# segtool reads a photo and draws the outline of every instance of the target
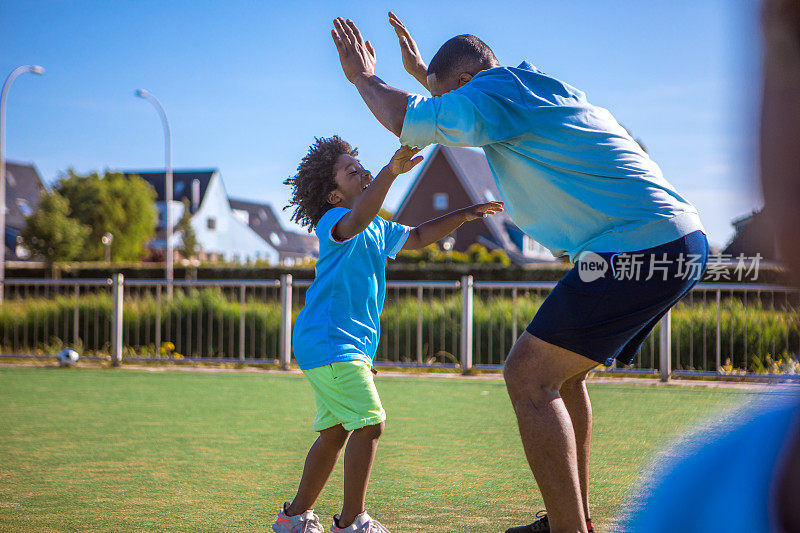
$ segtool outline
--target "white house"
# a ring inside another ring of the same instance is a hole
[[[275,246],[266,241],[235,213],[231,207],[220,173],[216,168],[204,170],[173,170],[173,190],[172,217],[173,227],[182,218],[184,209],[183,200],[188,199],[192,217],[191,222],[202,251],[207,255],[217,255],[228,261],[265,260],[277,265],[280,258]],[[166,232],[165,171],[122,171],[126,175],[138,175],[149,183],[156,190],[159,215],[156,238],[149,245],[152,250],[163,252],[166,247]],[[177,248],[181,243],[181,235],[173,232],[173,246]]]

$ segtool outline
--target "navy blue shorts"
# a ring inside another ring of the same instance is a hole
[[[703,232],[696,231],[677,240],[641,251],[620,253],[588,253],[557,284],[545,300],[527,328],[529,333],[547,342],[579,354],[607,366],[615,359],[626,365],[630,364],[647,336],[663,315],[689,291],[703,276],[708,260],[708,242]]]

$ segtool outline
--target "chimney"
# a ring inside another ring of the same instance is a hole
[[[192,211],[193,213],[197,211],[199,206],[200,188],[200,183],[198,179],[193,179],[192,184]]]

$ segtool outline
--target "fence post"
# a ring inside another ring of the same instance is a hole
[[[241,285],[240,290],[239,307],[240,311],[239,316],[239,352],[238,356],[241,361],[244,361],[245,357],[245,317],[246,289],[246,285]]]
[[[721,292],[718,288],[716,291],[716,368],[716,372],[720,372],[722,367],[721,356],[721,324],[720,326],[721,312],[720,308],[721,302]]]
[[[292,297],[293,287],[291,274],[282,274],[280,281],[281,303],[280,345],[279,350],[280,368],[288,371],[291,357],[292,318]]]
[[[423,287],[419,286],[417,289],[417,321],[416,342],[417,364],[422,365],[423,363]]]
[[[73,344],[77,345],[79,341],[79,296],[80,286],[76,281],[75,288],[74,299],[73,322]]]
[[[162,343],[161,340],[162,334],[161,330],[162,326],[161,313],[161,286],[159,283],[156,290],[157,297],[156,312],[156,322],[155,341],[155,345],[156,353],[159,354],[161,353],[161,347]]]
[[[113,305],[112,328],[112,345],[111,358],[113,366],[120,366],[122,359],[123,329],[123,305],[124,277],[120,272],[112,275],[112,291]]]
[[[472,347],[473,327],[473,276],[463,276],[461,280],[462,304],[461,327],[461,365],[463,374],[469,374],[472,368]]]
[[[659,358],[660,378],[662,382],[666,382],[670,380],[671,366],[671,309],[665,314],[660,321],[660,343]]]

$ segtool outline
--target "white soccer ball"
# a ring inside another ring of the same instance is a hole
[[[73,349],[69,348],[65,348],[58,354],[57,358],[60,366],[70,366],[76,363],[79,359],[79,354]]]

